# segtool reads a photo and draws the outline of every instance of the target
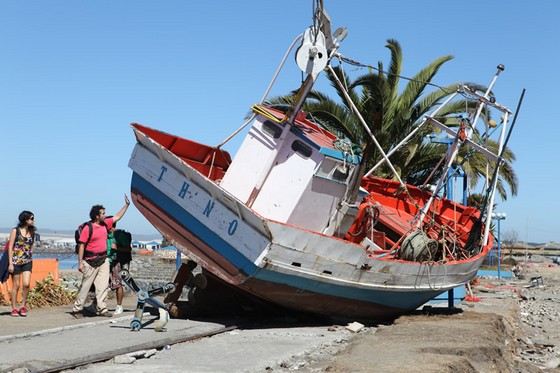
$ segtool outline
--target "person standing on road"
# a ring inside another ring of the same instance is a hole
[[[36,229],[34,223],[34,214],[27,210],[20,213],[18,219],[19,221],[17,227],[13,228],[10,234],[8,244],[8,271],[11,275],[12,279],[11,304],[12,308],[11,315],[15,317],[19,316],[26,317],[28,312],[27,307],[27,298],[30,286],[30,282],[32,269],[32,250],[34,242]],[[20,282],[23,282],[22,293],[22,307],[17,309],[17,295],[19,291]]]
[[[131,243],[132,239],[130,233],[121,229],[115,229],[114,225],[112,232],[108,235],[113,238],[108,241],[108,248],[111,243],[110,259],[111,267],[111,280],[110,278],[111,289],[116,291],[116,298],[117,304],[113,315],[118,315],[123,313],[122,303],[124,298],[124,293],[123,282],[120,274],[121,270],[129,270],[129,265],[132,259],[131,252]]]
[[[107,257],[107,243],[108,231],[112,229],[114,223],[120,220],[126,212],[131,203],[125,193],[125,205],[112,217],[106,217],[105,212],[105,208],[101,205],[95,205],[91,208],[90,213],[91,224],[85,225],[80,234],[78,248],[78,268],[82,275],[82,282],[72,310],[73,317],[79,317],[83,315],[84,304],[91,286],[93,283],[95,286],[96,302],[96,314],[103,316],[112,316],[107,308],[106,304],[109,288],[109,278],[110,268],[109,261]],[[90,225],[93,230],[90,235]]]

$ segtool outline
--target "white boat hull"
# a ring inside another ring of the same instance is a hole
[[[173,241],[178,248],[218,278],[258,297],[291,308],[333,316],[364,318],[386,318],[414,309],[441,293],[465,283],[474,277],[484,257],[483,253],[464,261],[444,264],[436,263],[422,263],[369,257],[363,247],[350,242],[263,218],[247,207],[213,181],[207,178],[178,157],[139,131],[135,131],[138,141],[129,164],[133,171],[132,186],[133,201],[137,207],[156,228]]]

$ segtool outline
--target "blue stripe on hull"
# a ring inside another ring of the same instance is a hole
[[[245,274],[258,280],[285,285],[310,292],[349,299],[353,299],[400,309],[414,309],[425,302],[442,293],[443,292],[434,290],[428,291],[387,291],[367,289],[346,286],[334,285],[294,275],[290,275],[260,268],[256,266],[241,254],[232,246],[195,218],[183,208],[136,173],[133,173],[132,182],[132,188],[137,190],[168,215],[180,224]]]
[[[255,274],[257,268],[254,264],[218,235],[190,214],[178,204],[136,173],[133,173],[132,180],[132,188],[139,191],[173,219],[194,235],[204,242],[217,253],[229,261],[234,266],[247,276],[251,276]]]
[[[436,296],[442,293],[442,291],[393,291],[389,289],[386,291],[371,289],[366,289],[347,286],[341,286],[320,282],[306,278],[284,274],[266,270],[260,270],[254,277],[260,280],[283,284],[317,293],[329,295],[336,297],[359,300],[391,307],[405,309],[414,309]]]

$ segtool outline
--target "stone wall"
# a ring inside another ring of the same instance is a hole
[[[134,255],[130,265],[130,273],[135,281],[141,288],[148,289],[164,285],[172,281],[175,273],[175,259],[152,256],[148,256]],[[76,270],[67,270],[60,273],[63,286],[74,290],[78,289],[81,282],[81,274]],[[125,286],[125,291],[130,293],[130,289]]]
[[[162,258],[154,256],[133,256],[133,260],[130,264],[130,272],[134,279],[157,281],[171,282],[173,278],[176,268],[174,259]]]
[[[174,259],[163,258],[155,256],[133,256],[133,260],[130,264],[130,272],[133,278],[139,287],[146,289],[149,289],[162,286],[172,281],[175,273],[176,267]]]

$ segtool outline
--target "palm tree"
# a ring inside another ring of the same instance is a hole
[[[402,64],[402,48],[396,40],[389,39],[386,46],[390,50],[391,58],[388,71],[384,72],[383,65],[380,61],[376,72],[370,71],[352,81],[339,65],[333,69],[338,78],[342,82],[370,129],[386,152],[393,148],[420,123],[424,116],[430,112],[451,94],[457,91],[461,84],[456,83],[425,93],[431,81],[442,66],[453,58],[452,56],[439,57],[417,73],[400,92],[399,87]],[[360,175],[380,160],[381,155],[353,112],[332,73],[328,72],[327,75],[338,96],[338,101],[318,91],[311,91],[303,108],[318,123],[341,138],[347,138],[356,145],[364,160],[361,166]],[[435,131],[428,126],[424,126],[411,140],[391,156],[391,161],[400,177],[408,183],[420,185],[440,160],[447,150],[446,145],[430,143],[425,140],[427,135]],[[466,147],[462,147],[456,162],[462,166],[469,180],[470,186],[474,187],[487,172],[485,159],[479,153],[474,153]],[[476,102],[462,98],[449,104],[438,112],[438,120],[450,126],[459,124],[457,118],[475,110]],[[505,183],[509,186],[512,196],[517,194],[517,178],[511,164],[515,157],[512,151],[507,148],[503,155],[507,162],[500,169],[498,183],[498,191],[503,200],[507,198]],[[290,95],[275,98],[268,102],[275,106],[292,105],[294,100],[294,92]],[[387,178],[394,178],[386,164],[376,170],[375,175]],[[475,133],[491,149],[497,149],[497,144],[483,138]],[[485,91],[485,87],[469,83],[470,87],[480,91]],[[485,118],[490,119],[487,112]]]

